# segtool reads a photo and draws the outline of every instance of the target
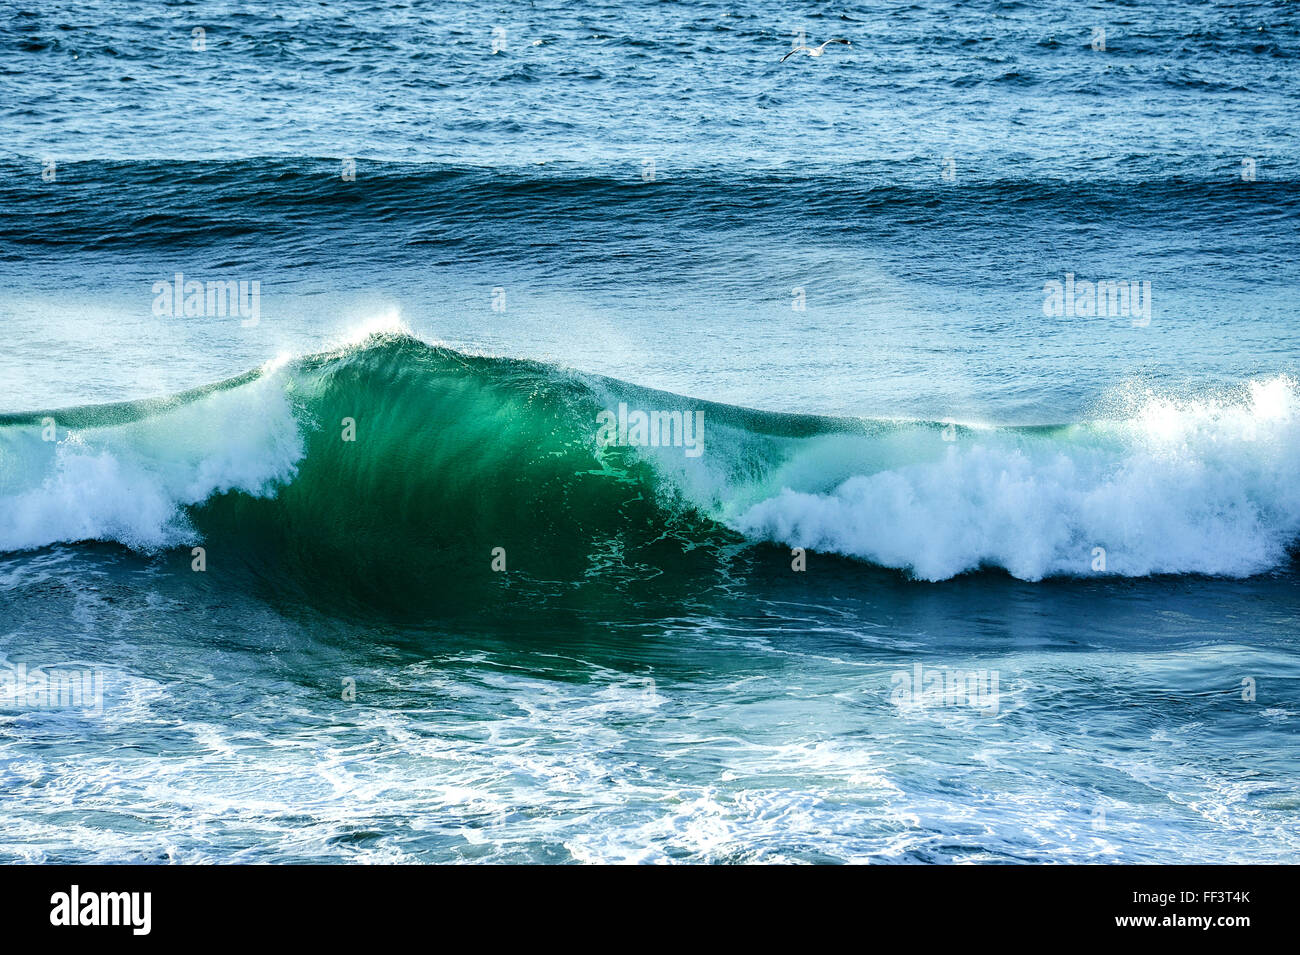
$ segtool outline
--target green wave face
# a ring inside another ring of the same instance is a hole
[[[719,575],[718,550],[736,538],[696,511],[627,448],[597,446],[595,416],[602,407],[590,380],[536,363],[464,355],[404,337],[386,337],[349,351],[299,361],[286,382],[305,436],[296,476],[267,498],[239,492],[219,495],[190,510],[192,523],[207,544],[209,567],[228,549],[264,581],[309,591],[313,598],[425,615],[520,605],[586,606],[589,601],[652,600],[667,582],[655,583],[667,568],[706,583]]]

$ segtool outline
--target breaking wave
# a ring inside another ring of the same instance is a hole
[[[236,565],[265,579],[289,576],[298,587],[349,592],[357,600],[407,599],[412,589],[476,604],[506,593],[541,600],[597,580],[645,581],[716,576],[731,557],[763,542],[832,553],[936,581],[983,568],[999,568],[1028,581],[1056,575],[1257,574],[1284,566],[1300,533],[1298,385],[1285,377],[1250,382],[1234,394],[1180,400],[1149,393],[1122,396],[1111,415],[1063,426],[1003,428],[910,421],[844,419],[764,412],[690,399],[536,362],[465,354],[386,332],[334,351],[283,362],[164,400],[0,416],[0,551],[17,551],[82,541],[113,541],[148,554],[207,548],[209,569]],[[622,404],[633,410],[702,413],[698,457],[678,446],[632,447],[598,441],[597,414]],[[789,556],[764,564],[788,574]]]

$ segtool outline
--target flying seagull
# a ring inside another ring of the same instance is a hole
[[[798,52],[803,51],[809,55],[814,57],[818,57],[824,54],[826,46],[831,43],[839,43],[851,47],[851,43],[848,40],[836,38],[825,41],[819,47],[811,47],[804,45],[797,45],[781,58],[782,63],[791,56]]]

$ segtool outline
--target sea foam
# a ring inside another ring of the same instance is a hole
[[[183,509],[220,493],[238,490],[257,496],[271,493],[278,483],[291,480],[304,450],[299,428],[279,374],[271,375],[148,415],[101,427],[62,427],[57,411],[30,423],[0,428],[0,453],[6,466],[0,470],[0,551],[24,550],[61,542],[109,539],[146,552],[197,540]],[[53,420],[53,441],[45,440],[47,422]]]
[[[928,441],[913,435],[904,457],[872,451],[874,466],[825,486],[825,474],[833,474],[846,454],[842,438],[821,436],[800,442],[777,471],[778,490],[756,502],[724,510],[724,520],[746,536],[845,555],[908,571],[925,580],[939,580],[982,567],[998,567],[1029,581],[1052,575],[1105,573],[1127,576],[1196,573],[1245,577],[1279,566],[1300,533],[1300,464],[1297,383],[1282,377],[1251,383],[1237,399],[1175,400],[1149,394],[1125,401],[1126,417],[1051,429],[959,429],[945,442],[941,430],[930,425]]]

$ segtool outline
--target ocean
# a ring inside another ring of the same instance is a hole
[[[1286,2],[734,4],[724,2],[324,3],[285,10],[262,2],[0,3],[0,862],[740,863],[1280,863],[1300,860],[1300,323],[1300,10]]]

